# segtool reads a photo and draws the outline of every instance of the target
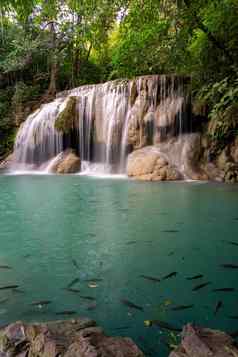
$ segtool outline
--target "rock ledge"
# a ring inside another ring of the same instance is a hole
[[[70,357],[143,357],[143,354],[130,338],[114,337],[107,337],[103,332],[101,328],[97,327],[95,322],[91,320],[82,318],[73,320],[28,324],[21,322],[16,322],[5,327],[0,330],[0,357],[57,357],[61,356]]]

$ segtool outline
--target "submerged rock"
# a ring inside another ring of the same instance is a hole
[[[193,326],[189,324],[184,327],[182,334],[182,339],[181,343],[174,351],[170,353],[169,357],[231,357],[238,356],[238,350],[235,346],[233,339],[225,333],[217,330],[213,330],[206,328],[202,328]]]
[[[95,322],[89,319],[77,319],[68,321],[59,321],[44,323],[27,324],[20,322],[14,323],[0,330],[0,356],[14,356],[43,357],[41,356],[50,357],[62,356],[69,357],[139,357],[143,357],[143,354],[130,338],[118,337],[107,337],[103,332],[101,328],[97,327]]]
[[[50,171],[55,173],[62,174],[66,174],[79,172],[81,167],[81,161],[79,157],[72,151],[74,150],[67,150],[58,155],[58,156],[55,161],[50,168]]]

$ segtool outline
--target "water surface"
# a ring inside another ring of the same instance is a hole
[[[0,320],[2,325],[19,319],[30,321],[62,318],[55,313],[73,309],[78,315],[91,317],[104,327],[109,334],[131,336],[149,356],[168,356],[166,342],[173,343],[173,337],[157,327],[145,327],[144,320],[161,320],[179,327],[188,321],[203,325],[228,331],[238,330],[237,321],[228,317],[238,315],[237,292],[213,292],[218,288],[237,288],[237,269],[223,269],[222,264],[238,264],[238,246],[229,242],[238,242],[238,186],[201,183],[141,183],[124,180],[99,179],[80,176],[0,176],[0,266],[7,265],[13,269],[0,269],[0,287],[7,285],[19,285],[19,290],[0,290]],[[139,275],[147,275],[160,279],[173,272],[178,274],[158,283],[144,279]],[[131,309],[121,303],[121,299],[126,299],[142,307],[143,311]],[[72,288],[79,289],[80,293],[68,291],[64,289],[75,277],[81,280]],[[41,308],[30,304],[39,300],[51,300],[51,304]],[[171,310],[178,305],[195,305],[190,309],[179,311]],[[189,281],[185,278],[200,274],[204,275],[201,279]],[[223,302],[222,308],[214,315],[214,310],[219,300]],[[207,282],[211,283],[197,291],[191,290],[196,286]],[[79,296],[95,297],[96,301],[83,299]]]

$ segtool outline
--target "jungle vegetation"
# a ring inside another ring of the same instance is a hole
[[[150,74],[173,74],[191,76],[194,107],[199,113],[203,112],[209,120],[214,120],[212,136],[218,142],[230,139],[238,134],[238,0],[59,0],[0,0],[0,159],[7,155],[12,147],[16,129],[29,113],[41,103],[52,100],[57,92],[88,83],[98,83],[113,79]]]

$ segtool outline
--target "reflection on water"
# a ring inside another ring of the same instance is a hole
[[[228,318],[237,314],[236,291],[212,291],[225,288],[237,288],[237,269],[223,268],[223,264],[238,264],[238,226],[238,187],[199,183],[171,183],[153,184],[119,180],[98,179],[76,176],[0,176],[0,287],[8,285],[19,285],[19,289],[0,290],[0,320],[2,324],[18,319],[29,320],[58,319],[57,312],[65,310],[76,310],[78,314],[96,319],[110,334],[131,336],[143,349],[155,356],[167,356],[166,335],[158,326],[145,327],[144,320],[161,320],[179,328],[187,321],[230,331],[237,329],[237,320]],[[50,304],[40,308],[30,304],[40,300],[51,300]],[[143,308],[143,311],[129,307],[121,301],[127,300]],[[76,278],[80,279],[69,290],[67,286]],[[215,313],[218,301],[222,301],[222,307]],[[193,307],[180,309],[180,305]],[[186,279],[202,275],[195,279]]]

